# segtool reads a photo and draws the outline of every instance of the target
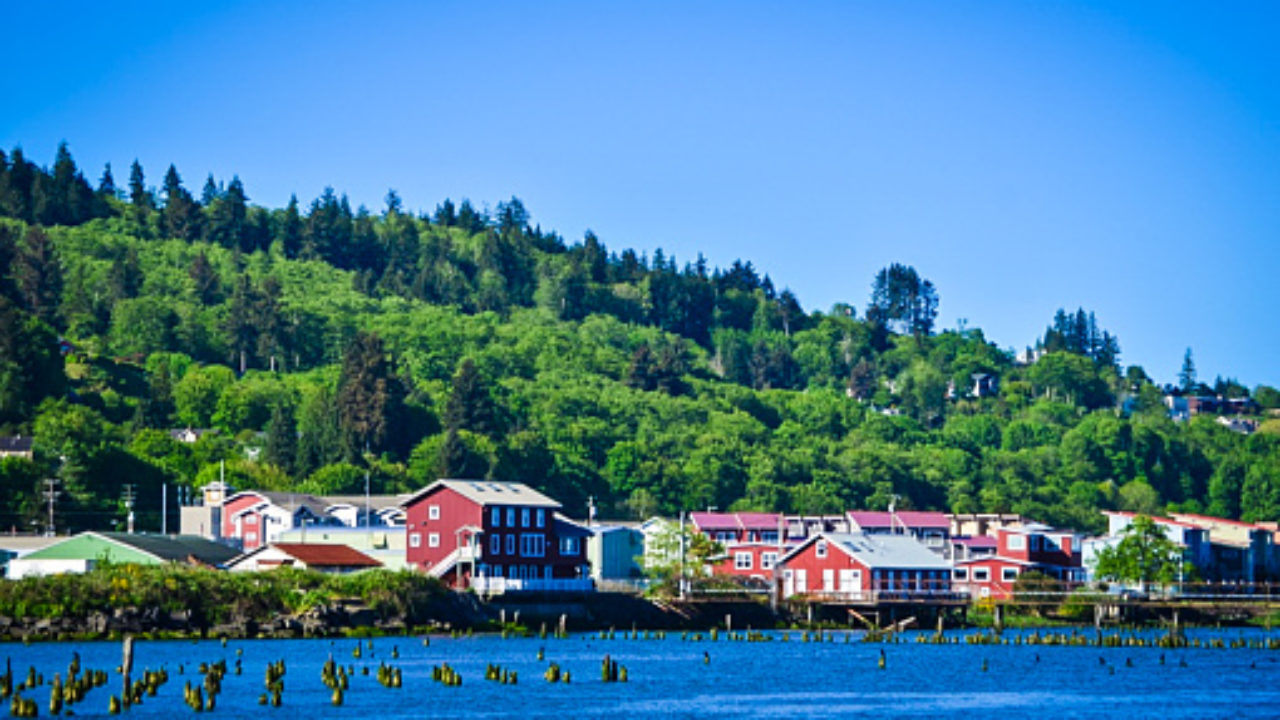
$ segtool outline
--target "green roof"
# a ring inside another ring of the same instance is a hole
[[[105,557],[113,562],[130,562],[144,564],[157,564],[163,562],[185,562],[192,557],[202,563],[219,566],[239,554],[235,549],[197,536],[172,536],[107,532],[84,532],[26,555],[25,559],[94,559]]]

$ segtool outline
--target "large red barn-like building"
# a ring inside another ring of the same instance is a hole
[[[404,500],[407,564],[437,577],[458,588],[470,587],[483,592],[502,592],[516,590],[588,590],[592,588],[585,547],[590,531],[555,514],[561,504],[523,483],[462,480],[439,480]]]
[[[860,602],[927,599],[947,596],[951,593],[950,567],[947,561],[908,535],[872,535],[861,533],[824,533],[806,540],[780,559],[784,597],[805,596],[827,600]]]

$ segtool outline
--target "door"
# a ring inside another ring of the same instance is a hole
[[[795,590],[798,593],[803,593],[807,592],[807,569],[796,569]]]
[[[783,572],[783,597],[791,597],[795,592],[795,582],[792,569],[785,569]]]
[[[822,571],[823,583],[823,593],[832,593],[836,590],[835,583],[835,570],[829,568]]]

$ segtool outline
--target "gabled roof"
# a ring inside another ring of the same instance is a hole
[[[326,504],[326,509],[345,505],[354,507],[362,510],[366,505],[366,495],[326,495],[318,499]],[[403,494],[398,495],[373,495],[367,496],[368,504],[371,510],[377,511],[389,508],[398,508],[410,496]]]
[[[402,501],[400,505],[406,508],[442,488],[450,489],[477,504],[482,506],[493,505],[509,505],[560,508],[561,504],[523,483],[476,480],[464,480],[442,479],[425,487]]]
[[[823,540],[828,541],[828,547],[841,551],[869,568],[947,570],[950,566],[947,561],[931,551],[912,537],[904,535],[873,535],[862,533],[823,533],[814,536],[787,552],[780,562],[784,563],[801,552],[811,544]]]
[[[341,544],[285,543],[275,543],[268,546],[293,557],[311,567],[380,567],[383,563],[351,547]]]
[[[1148,515],[1157,524],[1200,530],[1206,529],[1201,526],[1171,518]],[[1128,518],[1132,519],[1136,517],[1140,514],[1126,511],[1111,511],[1103,510],[1104,515]]]
[[[998,547],[998,540],[990,536],[960,536],[951,538],[952,543],[965,546],[974,549],[994,549]]]
[[[749,512],[740,512],[736,514],[742,528],[753,530],[777,530],[781,519],[781,515],[777,513]]]
[[[561,537],[573,536],[580,537],[589,537],[593,535],[593,530],[582,524],[576,522],[558,513],[554,513],[554,519],[557,535]]]
[[[325,517],[328,504],[323,500],[313,495],[302,493],[256,490],[243,490],[227,497],[224,501],[224,505],[244,496],[255,495],[270,503],[295,513],[300,509],[305,509],[312,514],[318,517]]]
[[[161,562],[183,562],[194,561],[201,564],[217,566],[226,563],[239,553],[233,548],[198,536],[182,535],[175,536],[87,531],[48,545],[27,555],[30,559],[62,559],[68,557],[67,548],[76,547],[75,541],[85,537],[96,538],[107,543],[125,547]]]
[[[886,511],[849,511],[846,516],[860,528],[874,528],[878,529],[899,527],[914,528],[935,528],[950,529],[950,520],[944,513],[931,511],[904,511],[895,511],[892,515]]]
[[[0,436],[0,452],[13,453],[24,453],[32,451],[33,443],[33,438],[29,436],[16,435],[14,436]]]
[[[1225,525],[1266,531],[1270,532],[1270,529],[1261,526],[1257,524],[1236,520],[1189,513],[1174,513],[1175,518],[1196,527],[1204,527],[1198,523],[1207,523]]]
[[[737,518],[733,514],[727,513],[697,511],[690,513],[690,520],[699,531],[718,530],[736,530],[740,528]]]

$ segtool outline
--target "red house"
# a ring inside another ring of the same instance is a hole
[[[223,501],[221,513],[221,537],[232,541],[247,552],[274,542],[282,532],[306,525],[339,524],[337,520],[327,515],[325,502],[309,494],[262,491],[251,490],[233,494]]]
[[[712,566],[712,573],[719,575],[726,575],[771,581],[774,569],[780,557],[784,552],[777,543],[746,542],[731,544]]]
[[[945,560],[908,535],[889,534],[873,535],[862,533],[825,533],[806,540],[780,559],[784,597],[805,597],[848,602],[875,602],[883,600],[919,600],[948,595],[951,591],[951,569]]]
[[[912,536],[935,552],[942,554],[946,554],[951,525],[951,519],[943,513],[932,511],[850,511],[846,514],[850,524],[851,531],[872,534],[903,534]]]
[[[782,519],[780,514],[772,513],[746,512],[734,513],[692,512],[690,519],[695,530],[726,546],[736,543],[754,542],[777,543]]]
[[[462,480],[439,480],[404,500],[407,564],[442,579],[455,588],[472,588],[482,592],[573,590],[592,590],[585,539],[591,532],[556,514],[560,504],[523,483]]]
[[[1007,599],[1012,596],[1014,584],[1022,573],[1034,570],[1056,579],[1069,583],[1084,581],[1080,538],[1069,530],[1057,530],[1041,524],[1031,523],[995,528],[996,553],[955,561],[952,580],[957,589],[977,598]]]

